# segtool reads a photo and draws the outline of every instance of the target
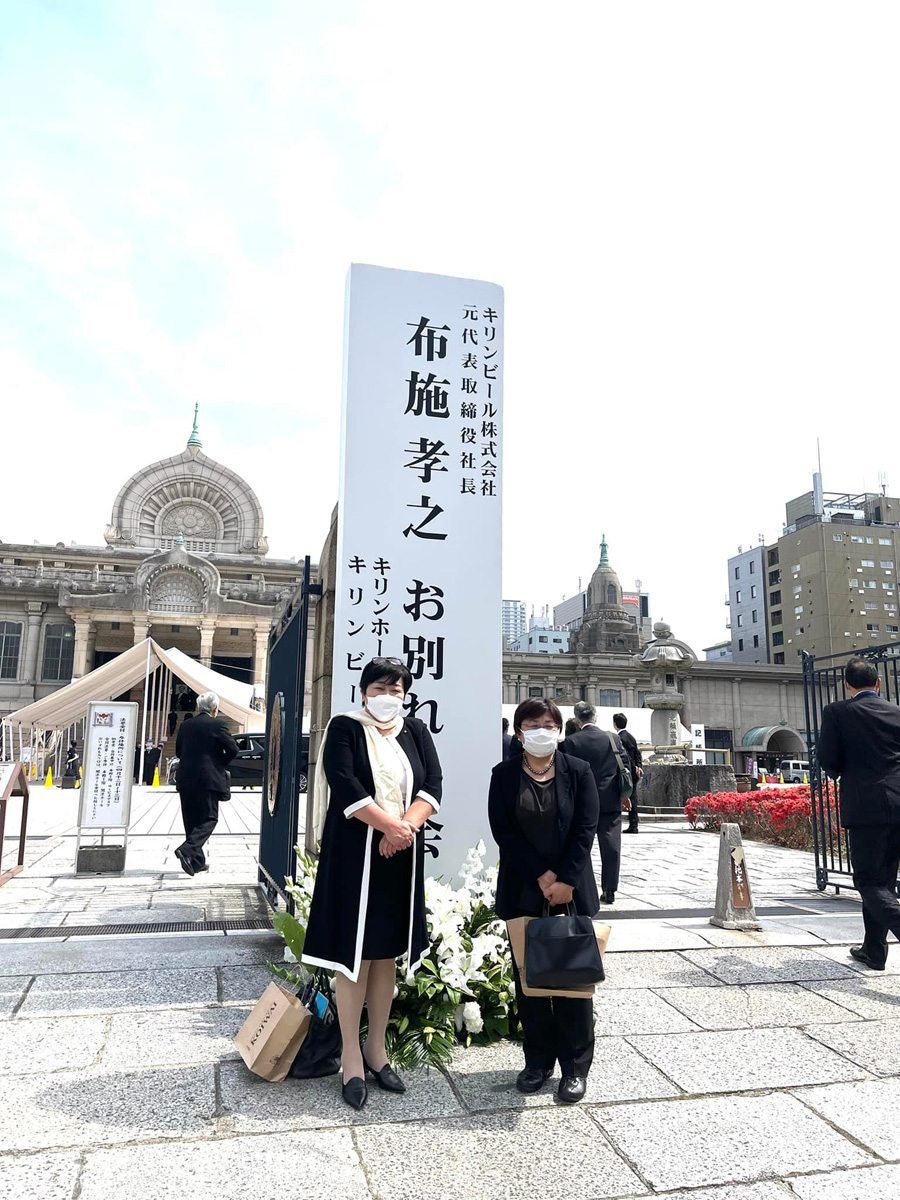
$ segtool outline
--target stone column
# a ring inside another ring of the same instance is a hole
[[[269,622],[258,622],[254,631],[254,674],[252,682],[265,684],[267,677],[267,659],[269,628]]]
[[[683,724],[690,728],[692,721],[692,706],[691,702],[692,698],[691,681],[690,677],[684,677],[681,681],[681,690],[684,697],[684,703],[682,715]]]
[[[742,734],[742,715],[741,710],[740,679],[732,679],[732,701],[733,717],[734,739],[735,748],[740,746]]]
[[[137,645],[143,641],[149,636],[150,624],[149,617],[145,614],[135,613],[133,619],[133,629],[134,631],[133,644]]]
[[[597,697],[597,687],[593,684],[588,684],[586,690],[586,699],[588,704],[596,705]]]
[[[19,676],[24,682],[33,683],[37,681],[37,666],[42,617],[45,605],[41,602],[27,602],[26,606],[27,616],[27,626],[25,630],[24,649],[24,662],[20,663]]]
[[[215,620],[208,620],[204,619],[200,624],[199,628],[200,632],[200,661],[204,666],[211,667],[211,662],[213,651],[213,643],[216,626]]]
[[[625,707],[632,708],[637,707],[637,694],[636,690],[637,680],[633,677],[626,678],[626,696]]]
[[[86,674],[93,670],[95,653],[96,649],[97,633],[96,625],[92,621],[88,634],[87,641],[86,664]]]
[[[75,631],[73,668],[72,680],[79,679],[87,673],[87,657],[88,637],[92,627],[92,619],[89,613],[78,612],[74,613]]]

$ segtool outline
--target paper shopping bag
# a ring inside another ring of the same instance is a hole
[[[299,999],[280,984],[273,981],[267,988],[235,1038],[234,1043],[249,1070],[267,1081],[278,1082],[284,1080],[308,1032],[312,1015]]]
[[[526,996],[543,997],[557,996],[570,998],[589,999],[594,995],[594,985],[565,990],[533,988],[526,986],[526,927],[532,917],[520,917],[507,921],[507,929],[514,958],[518,969],[523,992]],[[611,927],[598,921],[593,921],[594,929],[601,955],[605,952],[609,937]]]

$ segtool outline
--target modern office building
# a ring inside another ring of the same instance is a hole
[[[504,600],[502,602],[502,634],[504,648],[508,648],[511,643],[527,631],[527,620],[525,603],[518,600]]]
[[[515,653],[540,653],[559,654],[568,652],[570,635],[569,631],[565,630],[537,626],[524,633],[510,645],[509,650]]]
[[[729,608],[729,619],[725,626],[731,630],[731,662],[759,664],[769,662],[766,605],[766,549],[764,545],[757,545],[745,551],[740,549],[738,554],[728,560],[729,594],[726,604]]]
[[[710,662],[732,662],[732,644],[730,640],[725,640],[703,650],[706,660]]]

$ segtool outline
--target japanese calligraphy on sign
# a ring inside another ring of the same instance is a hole
[[[134,753],[138,707],[134,702],[91,702],[88,710],[79,821],[80,828],[125,828],[129,825]]]
[[[333,713],[362,707],[358,683],[363,666],[374,656],[400,659],[413,675],[405,713],[423,720],[434,736],[443,767],[446,808],[438,858],[429,858],[429,870],[446,874],[459,868],[468,849],[488,833],[485,796],[491,769],[500,758],[501,645],[497,630],[501,599],[501,501],[503,290],[490,283],[353,265],[348,283],[333,689]]]

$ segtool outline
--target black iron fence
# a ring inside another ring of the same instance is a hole
[[[843,679],[844,668],[848,660],[855,657],[864,658],[876,667],[880,680],[882,697],[894,703],[900,703],[900,645],[893,643],[824,657],[816,657],[804,651],[802,661],[808,750],[809,754],[812,815],[817,886],[822,891],[829,885],[837,887],[853,887],[849,844],[846,832],[841,825],[840,802],[840,781],[828,779],[818,766],[818,747],[822,713],[827,704],[846,698]]]

